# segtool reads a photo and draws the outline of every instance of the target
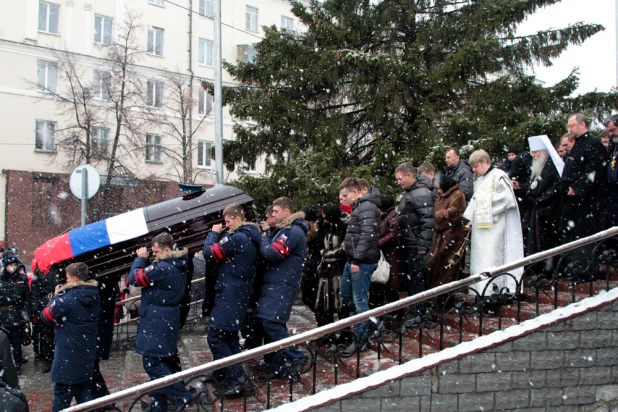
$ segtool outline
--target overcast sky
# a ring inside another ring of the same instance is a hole
[[[616,0],[563,0],[557,4],[538,11],[519,27],[518,34],[522,35],[550,28],[560,28],[578,22],[603,24],[605,31],[598,33],[580,46],[570,46],[551,67],[538,67],[534,69],[539,80],[544,81],[548,87],[565,78],[575,66],[580,68],[580,86],[576,94],[584,93],[596,90],[606,92],[616,85]]]

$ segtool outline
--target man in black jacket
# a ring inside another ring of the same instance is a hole
[[[369,310],[368,299],[371,277],[377,266],[380,257],[379,244],[379,224],[381,215],[377,196],[372,193],[362,196],[360,182],[355,178],[346,178],[339,187],[341,200],[347,205],[353,207],[348,223],[344,245],[347,261],[342,275],[341,294],[343,304],[355,306],[355,314],[363,313]],[[366,341],[368,337],[366,331],[369,324],[365,322],[356,326],[356,337],[359,344],[358,348],[362,350],[366,348]],[[357,349],[357,345],[353,344],[345,351],[352,352]]]
[[[399,254],[400,272],[408,282],[410,296],[424,291],[424,280],[428,270],[426,260],[427,253],[431,250],[434,227],[434,203],[431,191],[433,185],[426,176],[417,176],[415,168],[409,163],[405,163],[398,166],[395,171],[395,175],[397,182],[405,191],[399,203],[397,233],[399,244]],[[412,313],[412,319],[422,314],[422,308],[416,308]]]
[[[459,149],[455,147],[451,147],[446,154],[445,160],[447,165],[444,170],[444,174],[453,178],[459,185],[461,190],[464,194],[467,202],[469,202],[472,196],[474,190],[473,185],[473,175],[471,167],[465,160],[461,160]]]
[[[568,126],[569,130],[576,140],[569,154],[565,156],[565,166],[561,178],[559,190],[562,197],[562,209],[560,225],[563,243],[568,242],[592,235],[602,230],[602,220],[607,204],[607,169],[610,155],[600,141],[588,131],[588,121],[585,115],[578,113],[571,116],[568,120]],[[577,249],[573,254],[573,267],[582,271],[587,268],[594,245]]]

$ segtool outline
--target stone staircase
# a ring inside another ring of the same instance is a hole
[[[315,355],[315,367],[309,367],[294,381],[283,380],[257,381],[255,394],[246,398],[226,399],[222,402],[214,399],[214,389],[209,385],[204,386],[197,379],[189,383],[199,390],[203,390],[213,402],[204,409],[191,408],[187,410],[238,411],[260,411],[292,401],[377,372],[441,350],[478,337],[480,332],[484,335],[517,324],[517,301],[501,308],[501,317],[498,313],[476,312],[463,316],[451,313],[444,314],[443,322],[430,322],[422,329],[407,329],[385,322],[385,332],[372,343],[371,350],[348,357],[334,356],[333,347],[318,347],[312,342],[308,346]],[[522,322],[553,310],[557,294],[557,304],[561,307],[583,299],[606,289],[608,283],[606,279],[588,283],[575,284],[566,280],[559,281],[553,286],[544,286],[538,292],[533,288],[525,287],[521,297],[520,318]],[[148,380],[142,366],[141,357],[131,350],[114,351],[110,360],[102,363],[102,371],[112,392],[131,387]],[[53,387],[48,375],[41,375],[39,362],[29,362],[24,369],[21,383],[33,412],[50,410]],[[194,330],[181,333],[179,347],[183,370],[212,361],[212,357],[207,345],[205,330]],[[288,327],[292,335],[316,328],[313,313],[298,301],[294,308]],[[464,304],[461,309],[474,307],[474,297],[463,292],[457,294],[458,301]],[[609,271],[609,288],[618,287],[618,273]],[[131,409],[131,401],[118,406],[122,411]],[[245,365],[248,375],[253,376],[251,365]],[[25,349],[32,359],[31,346]],[[139,403],[132,410],[141,410]]]

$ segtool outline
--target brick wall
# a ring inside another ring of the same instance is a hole
[[[618,301],[591,311],[481,352],[477,352],[387,384],[363,393],[317,409],[324,412],[339,411],[369,412],[390,411],[483,411],[500,410],[566,411],[604,411],[615,410],[614,400],[618,399]]]

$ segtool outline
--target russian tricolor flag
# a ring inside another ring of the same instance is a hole
[[[40,270],[47,274],[53,264],[111,245],[141,236],[149,233],[144,213],[144,208],[136,210],[115,216],[111,218],[74,229],[65,234],[49,240],[34,251],[35,259]]]

